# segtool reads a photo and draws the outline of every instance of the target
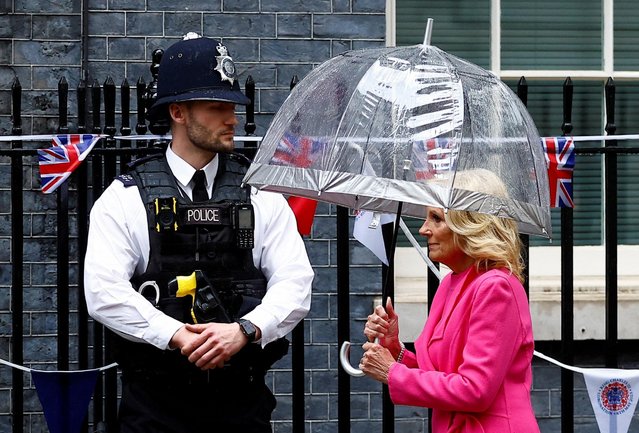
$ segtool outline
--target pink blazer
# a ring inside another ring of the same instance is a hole
[[[433,408],[432,424],[434,433],[539,433],[530,398],[531,378],[531,364],[534,343],[528,301],[521,283],[506,270],[499,269],[478,273],[472,265],[469,270],[457,275],[450,274],[444,278],[435,296],[427,322],[421,334],[415,342],[416,354],[407,352],[401,363],[392,363],[389,373],[389,390],[392,401],[396,404]]]

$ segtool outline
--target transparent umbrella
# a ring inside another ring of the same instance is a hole
[[[498,78],[488,71],[430,45],[414,46],[350,51],[325,62],[311,72],[294,88],[277,113],[244,180],[257,188],[317,199],[351,208],[396,213],[399,202],[403,203],[403,214],[420,218],[425,217],[425,205],[448,209],[462,209],[492,214],[518,221],[521,232],[551,237],[547,175],[538,132],[528,112],[517,96]],[[490,172],[504,184],[507,193],[500,197],[469,186],[460,174],[465,173],[471,176],[482,171]]]
[[[294,88],[277,113],[243,181],[261,189],[310,198],[351,208],[396,214],[395,239],[399,228],[401,214],[425,219],[425,206],[485,213],[517,220],[521,233],[551,237],[548,180],[540,137],[528,112],[517,96],[497,77],[488,71],[430,45],[428,26],[425,43],[413,46],[350,51],[325,62],[311,72]],[[340,358],[343,367],[350,375],[361,376],[362,372],[353,368],[348,361],[350,343],[346,341],[341,347]]]

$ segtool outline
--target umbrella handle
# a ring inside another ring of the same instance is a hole
[[[350,361],[350,349],[351,343],[348,341],[344,341],[340,349],[339,357],[341,365],[345,372],[351,376],[356,377],[362,377],[366,374],[360,370],[355,368],[351,366]]]

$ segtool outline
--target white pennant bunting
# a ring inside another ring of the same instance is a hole
[[[387,256],[381,228],[382,225],[393,221],[394,216],[389,214],[381,214],[377,212],[359,210],[356,216],[353,231],[353,237],[359,241],[363,245],[371,251],[385,264],[389,264]]]
[[[589,395],[596,417],[599,428],[602,433],[627,433],[637,404],[637,398],[633,391],[639,389],[639,370],[605,369],[588,368],[583,370],[585,380]]]
[[[606,368],[581,368],[567,365],[557,361],[539,352],[535,351],[533,355],[562,367],[583,374],[595,416],[601,433],[627,433],[637,404],[637,397],[633,392],[639,389],[639,370],[610,369]]]

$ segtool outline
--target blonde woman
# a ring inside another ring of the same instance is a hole
[[[419,233],[427,238],[430,259],[447,265],[452,271],[442,281],[437,291],[424,329],[415,342],[415,353],[407,351],[399,341],[398,317],[388,300],[385,307],[378,306],[368,318],[364,332],[370,342],[378,337],[379,343],[366,342],[360,367],[367,375],[389,386],[390,396],[395,404],[433,408],[432,424],[434,433],[539,433],[530,398],[532,357],[534,343],[528,302],[522,283],[521,246],[516,223],[511,220],[473,212],[427,208],[427,215]],[[505,197],[504,187],[489,174],[474,172],[462,186],[470,188],[470,182],[479,183],[484,191],[499,197]]]

